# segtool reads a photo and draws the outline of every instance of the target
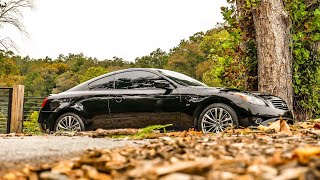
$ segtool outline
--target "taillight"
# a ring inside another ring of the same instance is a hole
[[[41,106],[43,108],[48,100],[48,98],[45,98]]]

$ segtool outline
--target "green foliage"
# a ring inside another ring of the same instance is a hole
[[[22,76],[20,76],[19,71],[20,67],[17,64],[18,59],[17,57],[13,55],[13,52],[0,50],[0,86],[10,86],[14,84],[20,83],[23,81],[24,77]]]
[[[133,138],[138,139],[142,139],[148,136],[148,134],[153,133],[153,131],[157,130],[161,130],[162,129],[165,133],[166,131],[166,129],[164,128],[171,126],[172,126],[172,124],[168,124],[166,125],[154,125],[143,128],[141,130],[139,133],[133,135]]]
[[[167,64],[168,58],[168,54],[164,51],[162,51],[159,47],[158,49],[150,53],[149,55],[136,58],[135,61],[135,65],[136,67],[145,68],[158,68],[163,69],[166,64]]]
[[[23,125],[24,129],[23,127],[23,132],[27,134],[40,134],[42,133],[39,128],[37,121],[39,114],[37,111],[34,111],[30,116],[27,121],[24,121]]]
[[[205,61],[205,53],[201,50],[200,45],[199,38],[200,37],[196,38],[191,37],[190,40],[182,40],[178,46],[178,47],[173,48],[169,54],[168,62],[165,67],[167,69],[174,70],[185,74],[197,79],[202,79],[202,77],[201,76],[197,76],[196,71],[197,65],[200,63]]]
[[[61,55],[56,59],[53,60],[47,57],[43,59],[32,59],[28,57],[15,56],[12,52],[0,51],[0,86],[11,86],[14,84],[25,84],[25,95],[37,97],[40,96],[47,96],[52,93],[59,93],[68,89],[82,82],[102,74],[112,71],[127,68],[134,67],[134,63],[129,62],[117,57],[114,57],[110,60],[98,60],[94,58],[87,57],[82,54],[70,54],[66,56]]]
[[[67,90],[75,86],[79,83],[78,76],[77,74],[70,71],[68,71],[64,73],[59,75],[54,81],[55,83],[55,87],[52,91],[52,93],[59,93]]]
[[[292,41],[291,45],[292,51],[294,94],[294,108],[297,119],[306,119],[320,115],[320,90],[319,72],[320,62],[319,56],[320,26],[320,2],[317,0],[284,0],[285,7],[290,16],[292,24],[291,29]],[[257,8],[260,2],[259,0],[245,0],[243,4],[237,0],[238,7],[235,6],[235,0],[226,0],[231,6],[222,8],[222,13],[225,19],[228,24],[225,28],[234,39],[234,44],[222,44],[222,48],[233,47],[236,53],[232,56],[233,58],[229,64],[224,64],[224,72],[231,74],[243,74],[244,82],[239,79],[230,79],[236,87],[243,86],[247,89],[256,89],[257,81],[257,63],[253,14],[257,13]],[[223,82],[229,79],[221,77],[222,67],[218,66],[217,70],[212,70],[210,77],[216,77],[214,81]],[[231,62],[238,62],[235,65]]]
[[[235,5],[235,0],[227,1],[232,5],[229,7],[222,7],[221,10],[223,16],[227,24],[224,28],[226,29],[231,36],[226,40],[222,46],[225,48],[225,55],[229,55],[230,63],[225,66],[225,76],[226,78],[222,81],[226,82],[226,86],[230,86],[252,90],[257,90],[257,58],[255,42],[255,34],[253,18],[253,12],[260,1],[247,0],[241,7],[239,3],[237,8]]]
[[[320,83],[319,79],[320,63],[319,49],[320,35],[319,28],[320,30],[320,2],[318,1],[286,0],[286,7],[292,21],[292,42],[291,46],[293,54],[293,78],[295,98],[295,110],[300,113],[296,114],[302,119],[307,119],[320,115]]]
[[[148,126],[144,128],[140,129],[140,131],[139,132],[132,135],[113,135],[110,137],[115,138],[125,138],[140,139],[144,139],[152,137],[154,137],[153,134],[155,130],[163,130],[164,133],[166,133],[166,127],[172,126],[172,124],[169,124],[165,125],[154,125]]]
[[[107,70],[105,68],[101,67],[90,67],[85,73],[84,75],[79,75],[80,82],[84,82],[93,78],[101,75],[107,73]]]

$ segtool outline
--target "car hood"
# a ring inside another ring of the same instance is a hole
[[[271,94],[263,93],[255,91],[247,91],[234,88],[216,87],[203,87],[198,86],[194,87],[189,87],[183,90],[182,92],[197,93],[195,94],[204,95],[209,95],[223,93],[231,93],[238,92],[247,94],[255,96],[258,96],[263,98],[267,96],[272,96]]]
[[[230,92],[230,93],[234,92],[238,92],[246,94],[257,97],[259,97],[265,100],[275,99],[279,99],[283,100],[283,99],[277,96],[273,95],[269,93],[264,93],[256,91],[249,91],[241,90],[233,88],[218,88],[220,92]]]
[[[220,91],[233,92],[240,92],[253,95],[260,96],[270,96],[272,95],[268,93],[264,93],[256,91],[251,91],[241,90],[234,88],[220,88]]]

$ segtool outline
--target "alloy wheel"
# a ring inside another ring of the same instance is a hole
[[[81,125],[78,118],[75,117],[70,115],[69,115],[62,117],[57,124],[56,129],[56,131],[81,131]]]
[[[233,120],[231,115],[228,111],[223,108],[217,107],[216,107],[208,110],[207,110],[202,118],[201,124],[203,133],[207,133],[211,132],[215,133],[224,131],[226,128],[234,126],[233,125]]]

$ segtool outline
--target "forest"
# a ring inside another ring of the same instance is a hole
[[[80,83],[102,74],[121,69],[141,67],[145,68],[150,67],[168,69],[183,73],[201,81],[210,86],[231,87],[247,90],[258,91],[258,61],[256,28],[254,20],[258,1],[245,1],[237,0],[237,7],[234,0],[228,0],[230,7],[221,7],[221,12],[224,18],[225,22],[218,24],[206,32],[197,32],[188,38],[183,40],[175,47],[166,52],[158,48],[146,55],[136,58],[133,63],[117,56],[110,59],[98,59],[94,57],[87,57],[84,53],[61,55],[54,59],[47,57],[40,59],[36,59],[28,57],[22,57],[9,50],[0,50],[0,87],[9,87],[15,84],[25,84],[25,96],[30,97],[44,97],[50,94],[64,91]],[[299,120],[303,120],[320,116],[320,67],[319,45],[320,37],[320,1],[285,0],[285,8],[291,21],[290,36],[291,34],[290,48],[292,64],[293,108]]]

